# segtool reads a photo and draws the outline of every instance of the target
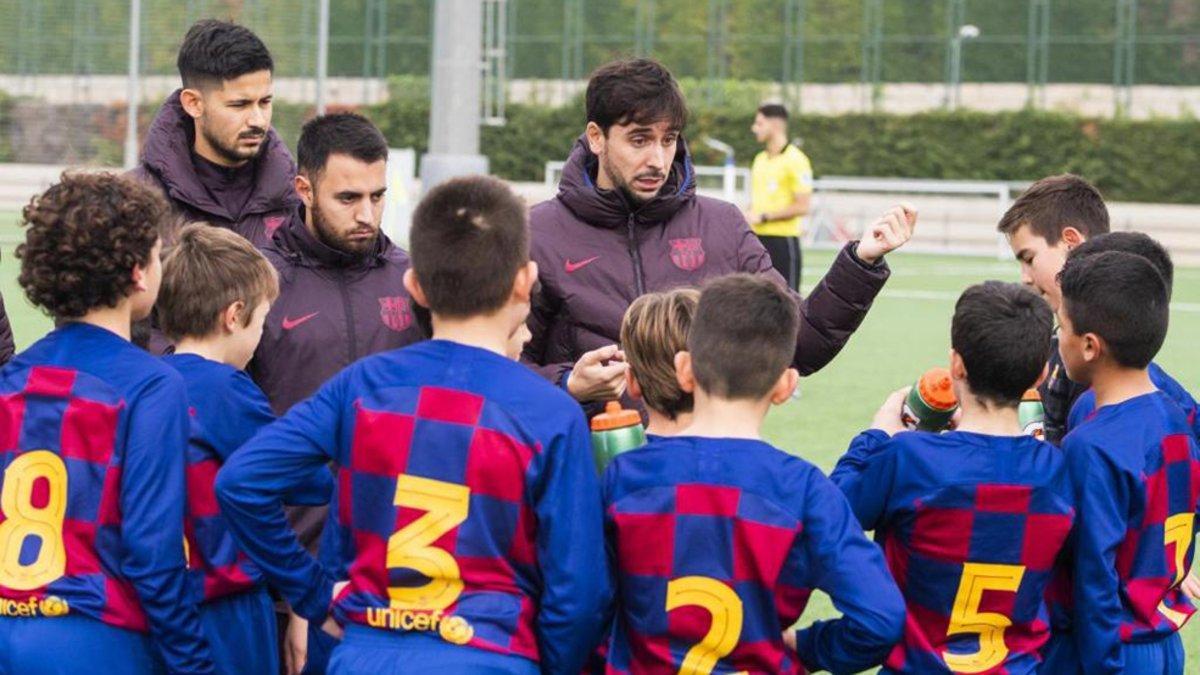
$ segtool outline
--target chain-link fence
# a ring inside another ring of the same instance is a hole
[[[717,105],[739,96],[779,98],[808,112],[895,111],[944,107],[1075,107],[1088,114],[1122,114],[1151,100],[1154,115],[1200,110],[1200,47],[1200,1],[1184,0],[480,0],[490,8],[486,51],[493,60],[484,85],[514,101],[554,104],[569,101],[591,69],[616,56],[652,55],[688,81],[694,103]],[[0,140],[0,161],[120,163],[125,132],[126,90],[130,42],[130,0],[0,0]],[[316,92],[319,0],[141,0],[139,83],[142,128],[161,99],[176,87],[175,54],[187,26],[201,17],[229,18],[253,28],[275,55],[279,123],[311,114]],[[352,105],[377,102],[387,96],[387,77],[429,75],[433,0],[338,0],[331,2],[327,80],[321,86],[330,103]],[[501,119],[504,96],[488,95],[484,117]]]

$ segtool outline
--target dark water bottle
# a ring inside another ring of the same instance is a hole
[[[950,374],[947,368],[932,368],[924,373],[908,394],[902,409],[902,421],[909,430],[940,431],[948,428],[952,417],[958,408],[958,402],[954,393]]]

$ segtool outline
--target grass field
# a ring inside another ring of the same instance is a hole
[[[830,470],[850,439],[865,427],[888,392],[914,381],[926,367],[946,364],[949,345],[949,323],[956,297],[969,284],[989,279],[1017,280],[1016,263],[976,258],[911,255],[892,256],[893,276],[858,332],[834,362],[819,373],[801,381],[801,397],[773,410],[767,424],[767,438],[780,447]],[[1200,334],[1200,267],[1176,270],[1171,332],[1158,362],[1191,390],[1200,386],[1200,363],[1194,357],[1194,341]],[[0,265],[0,291],[5,299],[19,350],[25,347],[50,329],[50,321],[27,304],[16,282],[18,264],[12,252],[19,231],[9,225],[16,215],[0,213],[0,244],[4,245]],[[804,287],[811,288],[832,261],[830,253],[806,253]],[[1193,622],[1183,631],[1190,662],[1200,662],[1200,622]],[[827,598],[816,594],[802,623],[836,614]]]

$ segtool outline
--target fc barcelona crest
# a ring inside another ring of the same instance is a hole
[[[390,329],[397,332],[401,332],[407,329],[412,323],[412,317],[408,301],[405,297],[401,296],[379,297],[381,321]]]
[[[670,240],[670,258],[677,267],[686,271],[692,271],[702,267],[706,259],[701,238],[681,238]]]

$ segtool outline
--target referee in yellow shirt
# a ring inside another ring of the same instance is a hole
[[[756,156],[751,167],[751,207],[746,213],[747,221],[770,255],[773,265],[793,289],[800,290],[802,259],[800,241],[805,215],[809,213],[813,184],[813,173],[808,157],[788,141],[788,112],[782,104],[765,104],[758,109],[751,129],[759,143],[766,148]]]

